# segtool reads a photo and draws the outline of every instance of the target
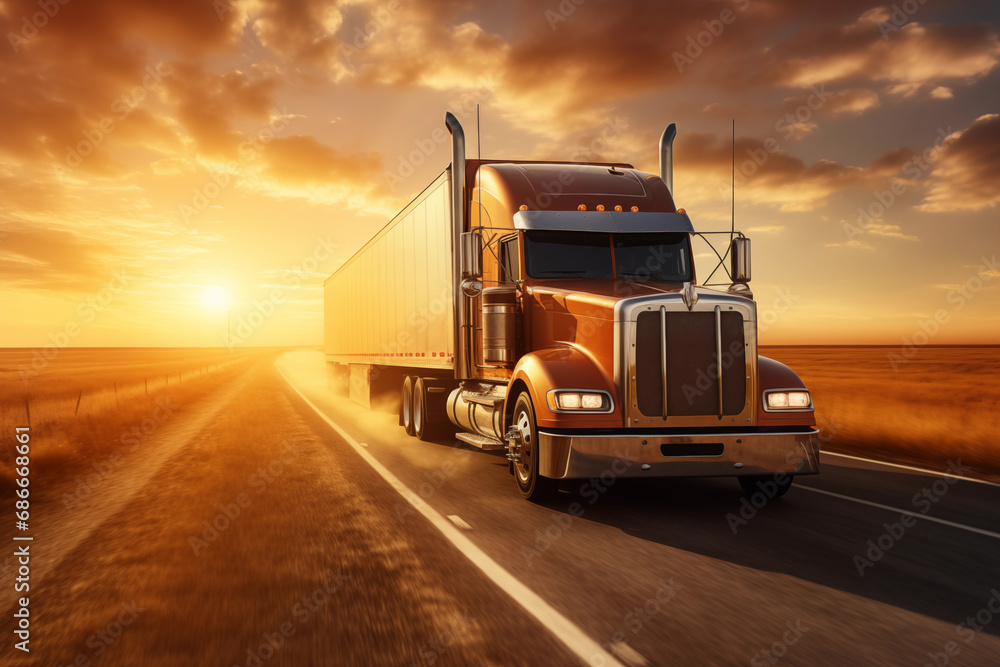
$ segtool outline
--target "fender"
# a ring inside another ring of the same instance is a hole
[[[516,387],[522,383],[526,386],[533,403],[538,428],[558,428],[593,429],[622,427],[623,422],[618,392],[612,381],[587,352],[577,346],[568,344],[524,354],[518,361],[508,385],[508,391],[505,407],[505,425],[509,425],[514,402]],[[595,414],[553,413],[546,400],[547,391],[561,388],[588,389],[608,391],[614,402],[614,411],[606,414]]]
[[[759,426],[812,426],[816,424],[814,411],[789,413],[785,414],[764,411],[763,392],[768,389],[789,388],[797,388],[808,389],[795,372],[787,366],[777,361],[760,355],[758,361],[759,393],[757,422]]]

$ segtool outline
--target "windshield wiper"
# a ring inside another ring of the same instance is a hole
[[[540,272],[543,274],[568,274],[583,275],[584,272],[580,270],[545,270]]]

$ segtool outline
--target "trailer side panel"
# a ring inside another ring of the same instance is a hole
[[[454,369],[454,322],[452,258],[452,229],[448,181],[449,171],[439,177],[324,283],[324,315],[326,355],[329,362],[439,369]]]

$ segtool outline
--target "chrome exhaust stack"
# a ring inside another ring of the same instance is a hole
[[[673,142],[676,136],[676,124],[670,123],[661,135],[659,147],[659,169],[661,178],[667,186],[673,197]]]
[[[469,348],[469,313],[468,302],[462,288],[464,267],[461,266],[462,248],[462,235],[465,230],[464,209],[466,189],[466,160],[465,133],[458,119],[450,112],[446,112],[445,123],[452,136],[451,180],[452,240],[453,290],[455,326],[455,352],[456,356],[455,373],[456,379],[465,379],[471,376]]]

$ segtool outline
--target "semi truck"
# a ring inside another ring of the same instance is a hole
[[[351,400],[370,408],[389,398],[407,435],[425,440],[447,431],[474,448],[502,451],[521,495],[536,502],[553,496],[562,480],[602,477],[736,477],[747,495],[765,490],[771,497],[786,493],[795,475],[818,474],[819,441],[812,399],[806,386],[788,366],[758,354],[757,310],[750,287],[750,239],[733,229],[717,232],[730,237],[717,267],[729,274],[723,283],[698,283],[693,258],[694,239],[711,232],[696,231],[687,212],[674,204],[673,159],[674,123],[665,128],[659,143],[659,174],[645,173],[623,163],[467,159],[464,129],[449,112],[444,120],[451,137],[451,165],[324,282],[325,357],[331,372],[347,386]]]

